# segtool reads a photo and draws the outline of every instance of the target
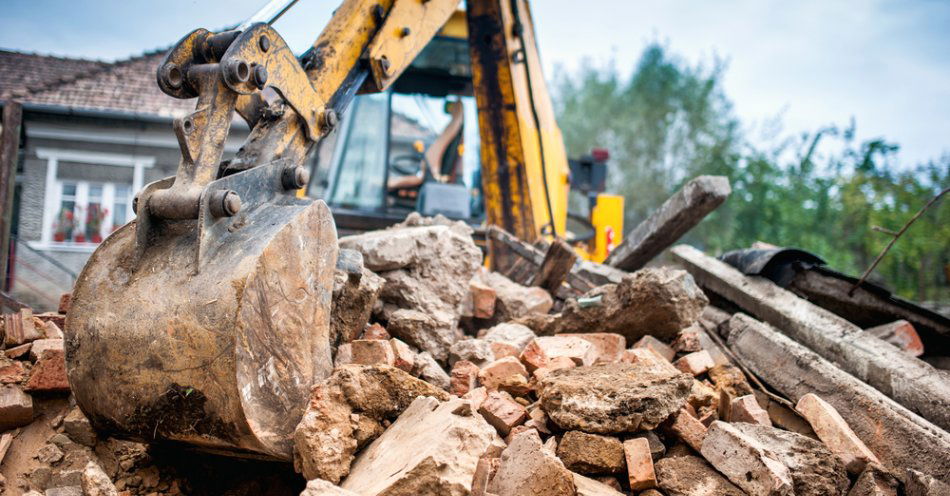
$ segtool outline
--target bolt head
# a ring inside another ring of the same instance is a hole
[[[260,49],[264,52],[268,51],[270,47],[270,42],[269,38],[265,35],[261,35],[259,39],[259,45]]]
[[[256,87],[262,90],[267,81],[268,77],[268,73],[265,67],[261,65],[257,65],[254,70],[254,82]]]
[[[241,208],[242,204],[241,200],[239,196],[236,192],[232,191],[228,191],[225,195],[223,199],[223,209],[227,216],[232,216],[239,212]]]

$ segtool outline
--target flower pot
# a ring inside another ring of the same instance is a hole
[[[102,240],[102,236],[99,234],[95,234],[91,236],[90,240],[94,243],[100,243]]]
[[[74,237],[74,241],[78,243],[82,243],[86,241],[85,238],[86,237],[82,234],[78,234]]]
[[[65,241],[66,235],[65,237],[65,233],[59,232],[55,232],[53,236],[54,241],[57,242],[61,242]]]

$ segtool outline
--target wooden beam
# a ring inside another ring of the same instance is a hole
[[[905,477],[905,468],[912,468],[931,475],[945,482],[950,482],[950,434],[908,410],[887,397],[771,327],[743,314],[737,314],[721,326],[730,349],[742,363],[768,384],[795,402],[807,393],[814,393],[833,406],[860,438],[889,470],[901,478]]]
[[[748,277],[729,265],[686,245],[680,245],[672,249],[673,255],[702,287],[731,302],[757,318],[771,324],[796,341],[806,346],[845,371],[870,385],[909,409],[944,429],[950,430],[950,379],[928,364],[871,335],[844,319],[795,295],[763,277]]]
[[[11,239],[13,200],[22,116],[22,107],[20,103],[15,101],[6,101],[4,105],[2,115],[2,131],[0,131],[0,290],[4,290],[8,271],[9,244]]]
[[[723,176],[700,176],[691,180],[665,202],[646,219],[626,235],[620,245],[613,250],[604,262],[608,265],[631,272],[641,268],[668,247],[675,243],[687,232],[725,201],[731,192],[728,179]]]
[[[578,255],[569,244],[558,238],[549,246],[542,262],[532,281],[534,286],[538,286],[546,290],[552,294],[556,294],[569,275],[576,262]]]

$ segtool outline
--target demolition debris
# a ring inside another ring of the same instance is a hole
[[[760,277],[747,276],[684,245],[672,251],[685,268],[649,267],[626,273],[574,260],[557,242],[544,249],[518,246],[539,271],[536,280],[517,280],[482,267],[482,255],[467,224],[414,215],[392,228],[343,238],[333,290],[331,338],[334,368],[327,376],[316,378],[306,409],[291,437],[293,464],[216,457],[145,439],[119,440],[94,427],[70,400],[61,330],[69,299],[60,313],[35,315],[27,308],[3,316],[4,353],[0,358],[0,455],[4,488],[9,494],[54,495],[302,494],[308,496],[472,496],[946,495],[950,489],[950,435],[947,431],[948,376],[917,358],[925,349],[907,320],[867,332]],[[208,385],[178,385],[180,397],[198,394]],[[516,243],[506,232],[487,236]]]

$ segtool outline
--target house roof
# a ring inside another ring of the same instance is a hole
[[[16,99],[22,102],[66,108],[72,110],[104,110],[123,113],[169,117],[182,116],[194,110],[194,100],[177,100],[161,92],[155,81],[155,71],[164,55],[161,51],[147,53],[115,62],[106,62],[74,58],[68,58],[0,50],[0,99]]]

